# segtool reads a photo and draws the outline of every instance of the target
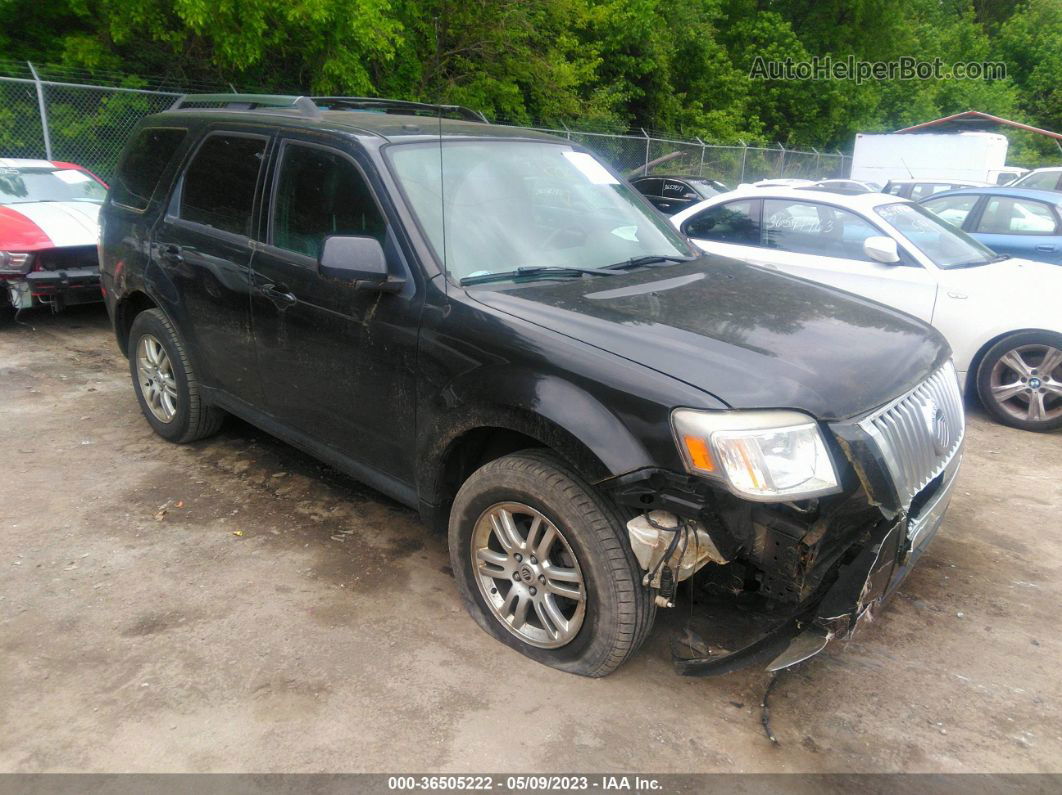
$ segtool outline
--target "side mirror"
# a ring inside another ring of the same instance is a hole
[[[384,252],[380,242],[373,237],[355,236],[331,236],[325,238],[319,260],[318,270],[323,276],[347,282],[353,282],[356,289],[368,289],[386,292],[399,292],[402,288],[404,280],[390,277]]]
[[[894,264],[899,262],[900,258],[896,242],[894,239],[884,236],[872,236],[865,239],[863,246],[864,253],[873,260],[885,264]]]

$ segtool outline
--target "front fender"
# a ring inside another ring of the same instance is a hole
[[[512,366],[482,368],[459,379],[449,386],[448,397],[453,399],[474,426],[477,415],[485,411],[534,418],[534,425],[541,425],[547,434],[550,427],[560,431],[589,450],[605,469],[605,476],[620,474],[653,464],[653,459],[643,443],[630,432],[620,406],[618,412],[606,407],[601,401],[585,390],[560,376],[531,371]]]
[[[508,364],[480,367],[457,378],[427,403],[419,423],[423,442],[418,455],[417,482],[421,497],[426,503],[439,504],[461,484],[449,482],[447,471],[450,453],[466,435],[480,429],[502,429],[525,435],[552,449],[590,483],[649,467],[681,466],[670,432],[669,419],[670,407],[654,406],[630,394],[612,393],[607,404],[588,390],[560,376],[538,372]]]

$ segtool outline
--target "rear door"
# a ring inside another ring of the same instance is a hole
[[[753,198],[742,198],[709,207],[689,217],[681,224],[680,231],[692,239],[697,246],[706,251],[763,265],[767,263],[760,261],[760,214],[763,201]]]
[[[971,223],[973,236],[997,253],[1054,263],[1062,263],[1062,231],[1057,213],[1048,203],[1030,199],[989,195],[978,218]]]
[[[416,357],[421,296],[398,243],[397,233],[369,181],[370,165],[345,151],[293,135],[280,140],[271,176],[266,211],[266,235],[254,258],[253,320],[260,372],[270,413],[285,426],[345,456],[411,484]],[[356,288],[352,283],[325,278],[318,272],[318,259],[324,239],[332,235],[372,236],[382,244],[393,274],[407,279],[403,292],[394,295]]]
[[[152,245],[152,261],[162,270],[176,293],[181,329],[193,345],[203,381],[248,404],[260,405],[262,398],[257,372],[250,314],[251,278],[250,264],[255,234],[256,198],[271,140],[271,136],[237,126],[211,130],[201,141],[184,168],[164,216],[156,228]]]

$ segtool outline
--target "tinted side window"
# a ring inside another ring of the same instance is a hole
[[[764,219],[765,239],[767,247],[793,252],[867,261],[872,261],[863,250],[863,243],[868,237],[881,235],[879,231],[868,222],[846,210],[821,204],[800,202],[788,200],[766,200],[764,204]]]
[[[958,195],[937,198],[924,202],[924,206],[943,220],[960,229],[966,218],[980,197],[976,195]]]
[[[1001,197],[993,197],[987,203],[976,231],[991,234],[1053,234],[1058,226],[1049,207],[1040,202]]]
[[[902,189],[902,185],[889,183],[883,192],[888,194],[895,195],[899,195]]]
[[[111,201],[140,211],[147,207],[167,164],[187,134],[184,129],[162,129],[148,128],[140,131],[126,149],[116,176],[111,186]]]
[[[655,178],[641,179],[634,183],[635,188],[641,193],[648,196],[661,196],[662,180]]]
[[[335,235],[371,236],[383,243],[386,230],[386,223],[361,173],[351,161],[338,153],[318,148],[288,144],[285,148],[278,176],[278,183],[272,214],[272,241],[275,246],[317,258],[326,236]]]
[[[662,186],[662,196],[666,198],[676,199],[697,198],[697,194],[689,186],[684,183],[664,179]]]
[[[683,232],[692,238],[747,245],[760,245],[759,225],[754,218],[753,200],[741,200],[708,208],[687,221],[683,228]]]
[[[267,142],[264,138],[229,135],[212,135],[206,139],[185,172],[179,211],[179,218],[213,227],[217,229],[246,236],[251,236],[252,207],[257,180]]]

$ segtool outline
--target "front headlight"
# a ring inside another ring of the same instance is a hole
[[[727,411],[704,411],[689,409],[676,409],[671,417],[678,446],[689,472],[721,480],[737,495],[758,501],[770,502],[803,499],[839,492],[840,488],[834,466],[816,422],[801,412],[781,410]]]
[[[23,274],[29,271],[31,262],[31,254],[27,253],[19,252],[0,251],[0,273],[9,274]]]

